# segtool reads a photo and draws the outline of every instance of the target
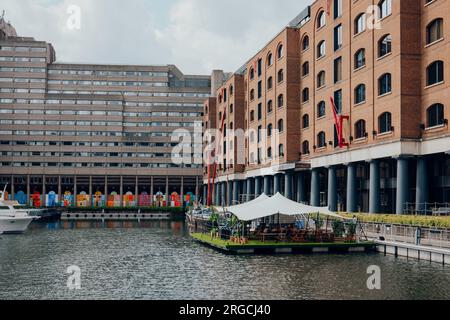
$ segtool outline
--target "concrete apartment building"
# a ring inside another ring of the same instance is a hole
[[[18,37],[13,27],[2,19],[0,41],[0,186],[8,185],[7,190],[10,198],[37,206],[70,205],[85,206],[180,206],[191,203],[197,198],[202,177],[202,166],[198,160],[195,164],[175,165],[171,158],[172,147],[179,144],[171,139],[173,130],[182,129],[201,138],[202,132],[203,101],[211,94],[211,76],[185,75],[173,65],[159,66],[65,64],[55,62],[56,54],[51,44],[30,38]],[[201,145],[197,146],[192,142],[192,156],[201,160]]]
[[[296,17],[288,26],[247,62],[244,69],[245,106],[241,111],[246,119],[244,130],[278,130],[280,134],[276,145],[251,138],[251,132],[247,135],[246,150],[246,164],[244,172],[232,175],[219,170],[218,188],[233,190],[224,196],[216,195],[217,205],[250,198],[263,193],[270,194],[281,192],[290,198],[317,206],[328,206],[333,210],[345,210],[350,212],[399,213],[430,210],[434,206],[448,206],[450,199],[450,136],[448,122],[450,115],[448,103],[450,92],[448,82],[450,45],[449,38],[450,2],[441,0],[375,0],[317,0]],[[345,116],[342,128],[344,141],[340,141],[330,98],[334,100],[338,115]],[[339,142],[346,142],[348,146],[339,147]]]

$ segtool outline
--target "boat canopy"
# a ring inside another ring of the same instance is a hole
[[[225,211],[234,214],[240,221],[251,221],[280,214],[280,215],[293,216],[303,216],[320,213],[320,214],[339,219],[344,219],[343,217],[329,210],[328,207],[315,207],[302,204],[291,200],[278,193],[274,197],[269,197],[264,194],[258,198],[254,200],[244,204],[234,206],[226,207]]]

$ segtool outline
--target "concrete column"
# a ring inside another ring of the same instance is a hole
[[[195,194],[195,198],[196,202],[199,202],[200,191],[199,188],[200,190],[199,182],[199,178],[197,175],[196,179]],[[184,200],[185,199],[181,200],[184,201]]]
[[[30,175],[27,175],[27,205],[29,205],[30,201]]]
[[[105,176],[105,191],[104,189],[105,201],[106,201],[105,205],[107,205],[108,197],[108,178],[109,177]]]
[[[397,186],[396,209],[396,213],[400,215],[404,213],[406,203],[409,201],[409,185],[408,162],[409,162],[407,158],[397,158]]]
[[[255,180],[255,193],[254,191],[255,196],[258,196],[262,194],[261,186],[261,182],[262,178],[260,177],[256,177]]]
[[[241,193],[242,195],[239,200],[243,202],[243,203],[247,202],[247,192],[248,184],[248,180],[243,180],[245,181],[241,181],[242,186],[241,189],[242,190]]]
[[[42,181],[43,179],[42,184],[42,202],[41,206],[44,207],[46,206],[46,176],[44,175],[43,174]]]
[[[169,197],[170,199],[169,190],[169,178],[170,177],[166,176],[166,188],[165,192],[166,196],[166,207],[169,207],[170,205],[170,201]]]
[[[58,200],[59,202],[58,207],[62,202],[62,190],[61,181],[61,177],[59,174],[58,179]]]
[[[203,192],[202,203],[203,205],[207,205],[208,190],[208,186],[207,185],[203,185]]]
[[[225,206],[226,204],[227,199],[226,197],[226,193],[227,189],[226,191],[227,186],[226,182],[223,182],[221,185],[221,192],[220,203],[219,201],[220,205],[221,206]]]
[[[274,194],[281,193],[281,174],[276,174],[274,177],[274,192],[273,192]]]
[[[214,205],[219,206],[220,206],[220,195],[221,197],[220,183],[215,183],[214,196]]]
[[[181,179],[180,194],[181,205],[183,208],[185,204],[184,201],[184,178],[182,175]]]
[[[378,160],[372,160],[370,163],[370,179],[369,202],[369,213],[380,213],[381,209],[380,194],[380,169]]]
[[[428,179],[427,172],[427,160],[423,157],[417,158],[416,191],[416,211],[421,213],[425,211],[426,207],[425,203],[427,203],[429,199]]]
[[[89,206],[93,206],[93,198],[92,181],[92,176],[89,176]]]
[[[289,199],[292,200],[293,198],[293,186],[292,182],[293,178],[293,174],[289,172],[285,174],[285,187],[284,196]]]
[[[135,183],[135,194],[134,192],[135,198],[135,206],[138,207],[139,207],[139,180],[138,176],[136,176]]]
[[[11,193],[10,198],[13,202],[15,199],[15,190],[14,179],[14,175],[12,175],[11,178]]]
[[[356,213],[357,211],[357,199],[356,178],[356,164],[352,163],[350,163],[347,167],[347,201],[346,199],[347,206],[346,210],[350,213]]]
[[[318,169],[312,169],[311,174],[311,202],[310,200],[311,206],[316,206],[316,207],[320,206],[320,178]]]
[[[305,174],[303,173],[299,173],[297,176],[297,202],[302,203],[306,202],[307,200],[306,195],[306,191]]]
[[[337,186],[336,167],[331,165],[328,169],[328,204],[329,210],[333,212],[337,212]]]
[[[264,192],[266,195],[270,195],[270,187],[271,177],[269,176],[264,176]]]
[[[121,207],[125,206],[124,205],[123,200],[123,176],[120,176],[120,188],[119,186],[120,193],[119,191],[120,195],[120,199]]]
[[[253,180],[252,178],[248,178],[247,180],[246,201],[247,202],[251,201],[253,198],[255,193],[254,191]]]
[[[152,176],[150,180],[151,185],[150,186],[150,191],[151,195],[150,196],[151,202],[151,206],[153,206],[154,202],[154,177]]]
[[[240,181],[235,180],[233,183],[233,200],[232,205],[237,205],[240,201],[239,202],[240,186]]]
[[[77,176],[75,176],[74,179],[74,201],[73,206],[77,207]]]
[[[215,202],[214,200],[216,206],[220,206],[221,202],[220,197],[221,199],[221,189],[220,191],[221,184],[219,183],[215,183],[214,193],[215,197]]]
[[[227,186],[227,200],[226,204],[229,206],[231,206],[233,202],[233,181],[228,181]]]

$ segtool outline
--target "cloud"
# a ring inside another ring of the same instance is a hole
[[[271,0],[230,0],[226,2],[206,0],[134,0],[130,2],[119,0],[3,0],[2,5],[6,11],[6,15],[21,36],[32,36],[39,40],[51,42],[56,49],[58,61],[64,62],[87,63],[139,64],[176,64],[184,73],[199,74],[209,74],[212,69],[223,69],[227,71],[235,71],[263,46],[311,1],[285,0],[276,2]],[[81,30],[69,30],[66,25],[68,17],[67,8],[74,3],[81,8]]]

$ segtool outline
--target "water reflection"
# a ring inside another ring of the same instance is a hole
[[[139,224],[127,222],[101,223],[84,222],[70,223],[65,222],[33,225],[32,229],[23,236],[3,236],[0,240],[0,299],[231,299],[235,300],[244,299],[450,299],[450,268],[441,265],[383,256],[377,254],[363,255],[245,256],[226,256],[190,241],[183,223],[167,221],[151,221]],[[382,270],[382,291],[371,291],[366,288],[367,268],[371,265],[379,265]],[[82,271],[82,289],[78,291],[69,291],[66,286],[67,279],[66,268],[72,265],[78,265]]]

